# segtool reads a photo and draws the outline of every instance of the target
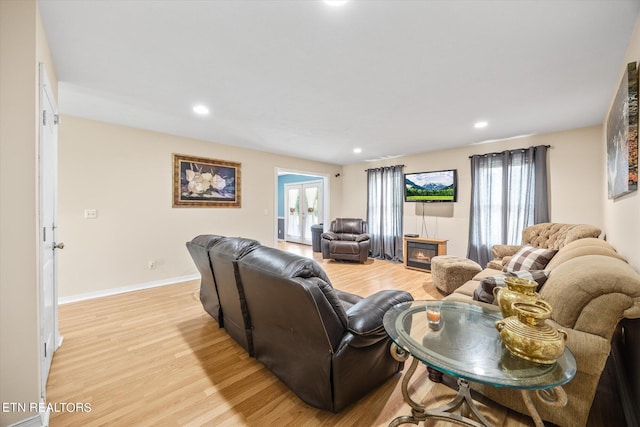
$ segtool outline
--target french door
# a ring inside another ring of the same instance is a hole
[[[323,181],[309,181],[309,182],[290,184],[285,184],[285,240],[310,245],[312,241],[311,226],[320,223],[323,217],[323,196],[322,192],[323,186]]]

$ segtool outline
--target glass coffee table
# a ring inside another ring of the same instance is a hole
[[[469,381],[519,390],[537,427],[542,427],[543,423],[531,399],[532,391],[546,404],[562,406],[566,404],[566,394],[561,386],[571,380],[576,372],[576,360],[568,348],[554,364],[546,365],[531,362],[512,355],[502,343],[494,322],[503,318],[498,307],[483,307],[458,301],[415,301],[399,304],[391,308],[384,316],[384,327],[393,342],[391,350],[393,357],[400,361],[405,361],[411,356],[413,360],[402,381],[402,391],[404,399],[412,408],[412,415],[397,417],[388,426],[393,427],[406,423],[416,424],[427,419],[439,419],[475,427],[491,425],[475,406],[469,391]],[[430,370],[430,379],[434,370],[456,377],[459,387],[457,396],[448,404],[430,409],[410,398],[408,391],[409,381],[415,372],[419,362],[425,363]]]

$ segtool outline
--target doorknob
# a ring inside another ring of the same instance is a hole
[[[64,243],[61,242],[56,244],[54,241],[53,248],[54,249],[64,249]]]

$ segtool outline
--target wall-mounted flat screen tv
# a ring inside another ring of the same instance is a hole
[[[427,172],[409,173],[404,174],[405,187],[404,196],[405,202],[457,202],[457,169],[450,170],[432,171]]]

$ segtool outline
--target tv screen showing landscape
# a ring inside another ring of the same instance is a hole
[[[444,170],[438,171],[414,173],[409,173],[404,175],[405,183],[405,202],[455,202],[457,194],[457,170]]]

